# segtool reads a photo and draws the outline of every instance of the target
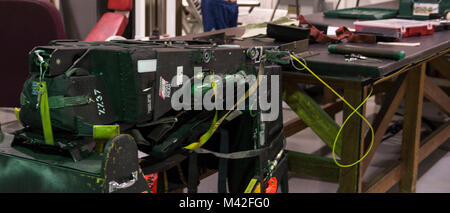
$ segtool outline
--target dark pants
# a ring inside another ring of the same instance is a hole
[[[213,30],[217,30],[232,27],[237,27],[238,11],[238,7],[236,2],[229,2],[221,0],[202,0],[201,5],[203,19],[204,33]]]

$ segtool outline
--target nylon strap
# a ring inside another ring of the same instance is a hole
[[[76,106],[88,104],[94,101],[89,97],[87,96],[63,97],[65,96],[51,96],[53,97],[49,97],[49,108],[52,109],[56,109],[60,108]]]
[[[198,148],[202,146],[209,140],[216,130],[218,126],[217,124],[218,111],[216,110],[213,120],[210,127],[208,131],[200,137],[199,142],[196,142],[192,143],[185,147],[184,148],[189,150],[193,150]],[[217,88],[215,83],[212,79],[211,81],[211,84],[213,89],[214,95],[217,95]],[[220,121],[219,126],[221,122],[222,121]]]
[[[20,118],[20,108],[15,107],[14,110],[15,115],[17,120],[21,123]]]
[[[214,132],[215,127],[217,123],[218,112],[216,111],[211,125],[209,129],[205,134],[201,136],[199,142],[195,142],[183,148],[186,148],[184,149],[194,150],[201,147],[202,146],[208,141]]]
[[[270,145],[263,148],[250,150],[234,152],[230,153],[221,153],[202,148],[198,148],[193,151],[197,153],[198,154],[211,154],[219,158],[230,159],[239,159],[255,157],[259,156],[262,153],[273,148],[275,145],[275,143],[271,143]],[[277,140],[284,135],[280,132],[281,133],[277,136],[275,140]]]
[[[197,193],[199,177],[198,164],[198,158],[197,153],[191,153],[189,156],[188,175],[188,184],[187,189],[188,187],[188,193]]]
[[[226,193],[227,191],[227,187],[226,182],[228,174],[228,159],[222,158],[223,159],[219,159],[218,174],[218,192],[221,193]],[[220,131],[221,135],[220,152],[223,153],[228,153],[229,151],[229,135],[228,130],[221,128]]]
[[[85,122],[84,122],[82,118],[77,116],[76,119],[76,128],[78,133],[77,136],[93,136],[93,125],[89,124]]]
[[[245,190],[244,193],[251,193],[255,190],[252,189],[254,189],[256,184],[257,184],[258,180],[256,178],[252,178]]]
[[[48,99],[47,87],[46,82],[42,81],[43,82],[38,82],[37,85],[40,97],[40,103],[39,101],[41,117],[44,135],[45,143],[48,145],[54,145],[54,142],[52,128],[51,123],[49,106]]]
[[[233,109],[229,110],[226,114],[217,121],[217,113],[218,115],[217,109],[213,120],[213,121],[210,128],[207,133],[201,136],[199,142],[195,142],[183,148],[190,150],[194,150],[204,145],[214,133],[217,129],[228,116],[239,104],[247,99],[250,95],[251,94],[256,91],[256,90],[259,85],[260,77],[264,72],[264,62],[261,62],[260,65],[258,74],[256,82],[246,91],[245,96],[240,98],[234,106]],[[215,95],[216,93],[216,88],[215,83],[216,82],[212,81],[212,85],[214,92]]]
[[[216,152],[202,148],[198,148],[193,151],[199,154],[212,154],[217,157],[219,158],[228,159],[239,159],[255,157],[259,156],[260,154],[261,153],[272,147],[266,147],[264,148],[251,150],[235,152],[231,153],[222,153]]]

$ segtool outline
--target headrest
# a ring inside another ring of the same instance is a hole
[[[132,10],[133,6],[133,0],[109,0],[108,3],[108,8],[112,10],[130,11]]]

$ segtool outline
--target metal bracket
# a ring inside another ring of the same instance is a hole
[[[130,187],[136,183],[138,179],[138,171],[134,171],[133,173],[132,171],[132,179],[128,181],[121,183],[120,184],[115,181],[110,181],[109,184],[109,193],[111,193],[121,189],[129,188]]]

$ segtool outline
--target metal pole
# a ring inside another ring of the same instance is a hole
[[[335,10],[337,10],[341,2],[341,0],[339,0],[336,6]]]
[[[276,12],[276,10],[277,10],[280,3],[280,0],[277,0],[277,2],[274,9],[273,10],[273,11],[270,21],[272,21]]]

